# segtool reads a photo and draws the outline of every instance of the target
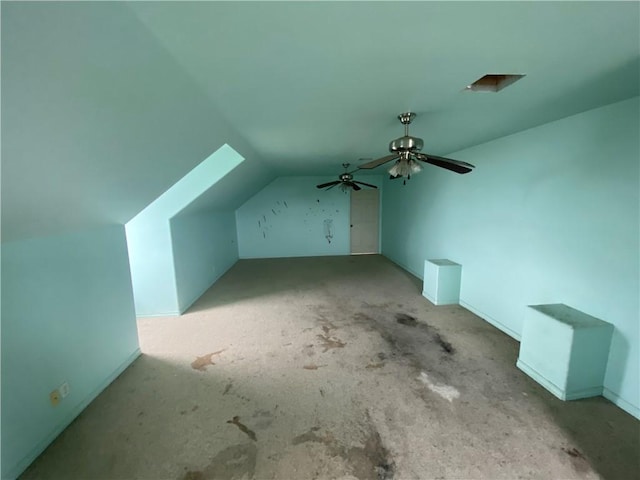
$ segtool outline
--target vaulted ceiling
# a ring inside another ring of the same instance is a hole
[[[396,115],[409,110],[418,114],[410,132],[425,139],[424,151],[441,155],[639,94],[639,4],[635,2],[75,2],[2,3],[2,239],[63,230],[94,223],[126,222],[223,143],[229,143],[248,159],[261,162],[275,174],[324,174],[341,171],[340,163],[385,155],[388,141],[402,134]],[[463,87],[487,73],[527,75],[499,93],[469,93]]]
[[[395,116],[405,110],[419,113],[411,131],[424,138],[426,152],[445,155],[463,148],[637,94],[639,81],[638,4],[559,2],[370,2],[228,3],[152,4],[141,2],[130,5],[152,33],[266,161],[288,172],[312,170],[364,157],[379,157],[386,153],[388,141],[401,135],[402,129]],[[498,94],[466,93],[464,87],[487,73],[527,74],[524,79]]]

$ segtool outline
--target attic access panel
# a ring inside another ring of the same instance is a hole
[[[524,74],[487,74],[467,86],[464,90],[479,92],[497,92],[511,85],[525,76]]]

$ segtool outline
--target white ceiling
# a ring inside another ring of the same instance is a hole
[[[265,164],[276,175],[339,173],[342,163],[385,155],[389,141],[402,133],[396,114],[409,110],[418,112],[410,133],[425,140],[425,152],[442,155],[576,113],[639,94],[639,4],[635,2],[53,2],[2,2],[2,240],[43,235],[107,223],[125,223],[225,142],[247,158]],[[462,92],[466,85],[487,73],[519,73],[527,76],[498,94]],[[240,178],[230,192],[248,188]]]
[[[151,4],[144,2],[130,4],[141,20],[191,77],[197,82],[236,129],[240,130],[264,159],[286,173],[310,173],[327,166],[336,170],[342,162],[365,157],[377,158],[387,153],[387,142],[403,132],[395,115],[408,110],[419,113],[411,131],[424,139],[426,152],[444,155],[469,146],[638,94],[639,17],[637,3],[525,2],[297,2],[222,3],[208,2]],[[465,86],[487,73],[526,73],[525,78],[498,94],[462,92]]]

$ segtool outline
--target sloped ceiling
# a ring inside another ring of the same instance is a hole
[[[79,2],[57,3],[2,2],[2,241],[9,241],[29,237],[56,234],[111,223],[126,223],[217,149],[227,143],[252,162],[259,162],[259,156],[226,120],[203,91],[163,48],[124,3]]]
[[[275,174],[324,174],[341,172],[340,163],[385,155],[388,141],[402,134],[395,115],[407,109],[418,113],[411,132],[425,139],[425,152],[443,154],[638,94],[639,44],[639,6],[637,2],[194,2],[2,2],[2,240],[36,236],[112,222],[125,223],[217,148],[226,142],[251,161],[261,162]],[[486,73],[523,73],[528,76],[498,94],[474,94],[462,91],[466,85]]]
[[[425,139],[425,151],[441,155],[638,94],[639,84],[639,6],[637,2],[304,2],[207,2],[150,4],[143,1],[130,6],[236,128],[241,131],[267,162],[285,172],[312,173],[365,157],[380,157],[387,153],[388,141],[401,135],[402,128],[395,116],[407,109],[418,113],[411,132]],[[487,73],[526,73],[526,77],[498,94],[462,92],[465,86]]]
[[[258,191],[264,187],[274,179],[273,172],[265,167],[263,163],[245,159],[246,160],[229,172],[224,178],[214,184],[205,192],[180,211],[178,215],[182,216],[207,211],[234,211]]]

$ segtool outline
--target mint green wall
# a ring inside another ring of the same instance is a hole
[[[173,253],[171,225],[169,220],[199,197],[206,194],[209,189],[245,160],[229,145],[224,145],[209,156],[126,224],[126,228],[136,312],[138,316],[176,315],[181,312],[176,281],[175,261]],[[201,291],[211,284],[199,286]],[[182,278],[186,277],[184,270]]]
[[[173,249],[173,257],[179,310],[183,312],[197,299],[238,260],[238,252],[236,236],[235,217],[234,212],[202,212],[192,214],[176,216],[170,220],[170,226]]]
[[[639,240],[639,102],[638,97],[570,117],[449,155],[478,166],[472,174],[459,176],[440,169],[427,167],[404,185],[386,180],[383,204],[383,254],[421,278],[424,259],[446,258],[462,264],[461,304],[518,339],[527,305],[536,304],[563,303],[615,325],[605,382],[605,395],[627,411],[639,416]]]
[[[2,466],[1,479],[15,478],[73,419],[106,386],[139,354],[137,334],[124,228],[120,226],[107,226],[96,229],[58,236],[3,243],[1,255],[2,265],[2,404]],[[48,394],[66,381],[70,385],[70,394],[56,407],[51,407]]]
[[[153,315],[174,315],[178,313],[176,287],[173,268],[171,237],[168,218],[151,218],[146,221],[138,220],[134,226],[127,224],[126,232],[130,263],[131,276],[135,302],[135,309],[138,316]]]
[[[337,186],[328,191],[316,189],[315,185],[335,180],[336,176],[326,177],[305,176],[303,177],[279,177],[253,196],[236,211],[239,253],[240,258],[292,257],[301,256],[344,255],[350,254],[349,220],[350,216],[350,194],[344,192]],[[362,176],[362,181],[373,184],[380,184],[382,180],[380,176]]]
[[[258,157],[241,133],[230,125],[211,100],[140,21],[125,2],[2,2],[2,237],[4,241],[76,231],[104,224],[126,223],[218,148],[229,142],[245,158],[254,159]]]

